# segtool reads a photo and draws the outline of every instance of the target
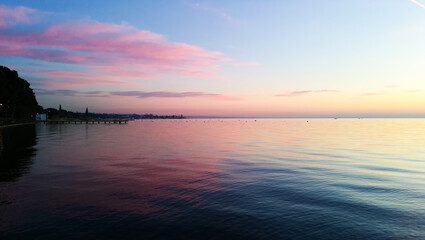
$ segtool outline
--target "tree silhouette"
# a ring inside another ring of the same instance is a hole
[[[22,119],[32,119],[36,113],[39,108],[35,95],[33,91],[30,87],[30,84],[25,80],[19,77],[17,72],[10,69],[4,66],[0,66],[0,117]]]

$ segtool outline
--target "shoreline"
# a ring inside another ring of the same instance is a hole
[[[4,125],[0,125],[0,128],[3,128],[10,127],[23,125],[34,124],[37,122],[33,121],[35,122],[28,122],[20,123],[8,124]]]

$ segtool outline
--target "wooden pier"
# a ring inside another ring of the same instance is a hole
[[[126,119],[96,119],[84,120],[78,119],[80,120],[53,120],[37,121],[47,124],[128,124],[126,123],[131,120]]]

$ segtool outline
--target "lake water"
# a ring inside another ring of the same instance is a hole
[[[181,120],[147,120],[133,121],[127,124],[51,125],[40,124],[0,129],[0,144],[2,150],[0,157],[0,239],[425,239],[425,119],[256,119],[185,119]]]

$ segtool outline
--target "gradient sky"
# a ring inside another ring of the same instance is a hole
[[[64,109],[83,112],[87,106],[91,112],[179,114],[195,116],[288,117],[373,117],[386,116],[425,117],[425,0],[347,0],[225,1],[161,0],[151,1],[129,0],[122,1],[102,0],[81,1],[53,0],[0,1],[0,64],[17,70],[22,77],[30,82],[41,105],[45,107],[58,107],[60,103]]]

